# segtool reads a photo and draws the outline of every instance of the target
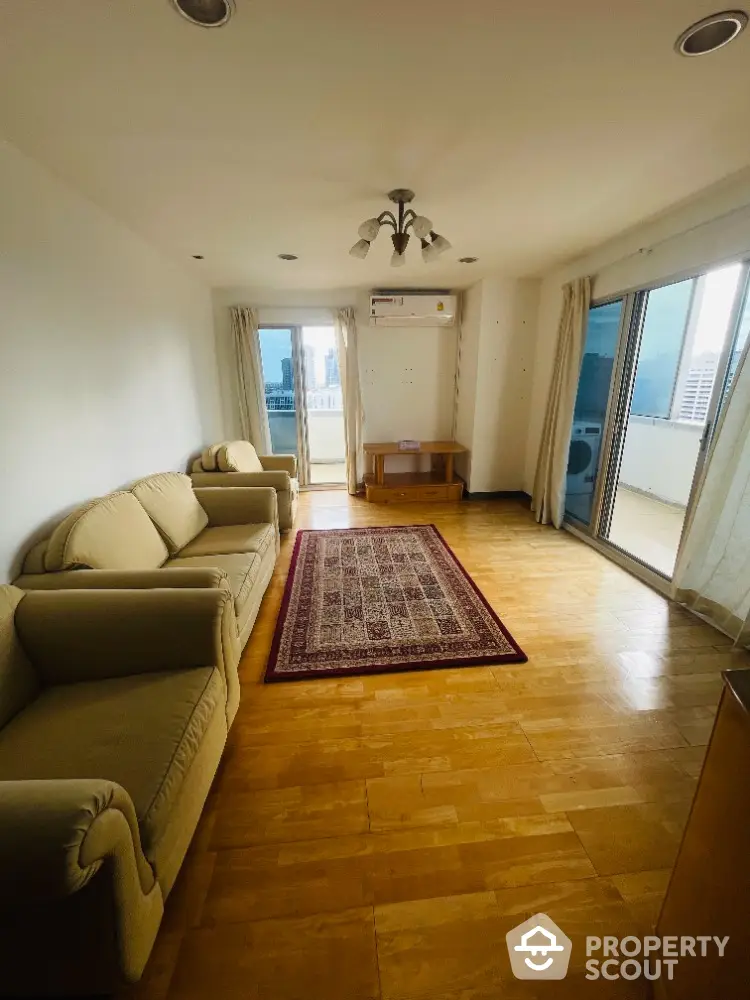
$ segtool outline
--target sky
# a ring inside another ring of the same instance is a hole
[[[282,358],[290,358],[292,354],[291,339],[291,330],[287,329],[260,329],[261,352],[264,382],[282,382]],[[323,385],[325,381],[325,353],[336,345],[334,327],[303,327],[302,332],[303,345],[312,345],[314,350],[316,384]]]
[[[703,300],[699,313],[693,350],[694,355],[710,352],[720,353],[723,346],[730,313],[742,266],[736,264],[709,273],[706,278]]]
[[[665,354],[679,356],[690,297],[693,278],[654,289],[649,295],[640,354],[641,361]],[[707,274],[697,322],[692,357],[708,352],[720,353],[726,336],[729,317],[742,266],[737,264],[712,271]],[[622,304],[618,301],[595,309],[590,317],[586,346],[587,352],[612,356]]]

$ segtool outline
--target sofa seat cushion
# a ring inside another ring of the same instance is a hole
[[[151,861],[169,822],[174,805],[192,761],[216,712],[224,713],[226,696],[219,671],[210,667],[154,673],[50,687],[0,731],[0,780],[101,778],[120,783],[132,798],[138,820],[144,854]]]
[[[169,553],[157,529],[133,493],[123,491],[114,493],[91,501],[71,513],[53,530],[44,557],[45,570],[55,572],[83,567],[106,570],[156,569],[163,564]]]
[[[181,555],[172,559],[166,565],[170,567],[188,567],[192,566],[217,568],[226,573],[234,600],[235,612],[239,616],[259,576],[261,567],[261,557],[255,553],[239,553],[184,557]]]
[[[140,480],[133,485],[132,492],[155,524],[164,538],[170,553],[175,554],[204,530],[208,523],[208,516],[194,494],[190,478],[182,473],[169,472],[150,476]]]
[[[264,471],[262,464],[253,445],[246,441],[233,441],[225,444],[218,451],[216,455],[217,466],[220,471],[227,472],[260,473]]]
[[[219,526],[206,528],[201,534],[181,550],[180,557],[241,553],[256,553],[261,556],[275,543],[275,527],[270,524],[257,523],[253,524]]]

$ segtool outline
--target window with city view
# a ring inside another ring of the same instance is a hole
[[[654,288],[633,291],[616,300],[590,306],[574,413],[567,469],[566,514],[575,522],[668,578],[672,575],[687,511],[712,430],[708,425],[715,393],[720,407],[729,390],[750,332],[750,302],[745,264],[733,264]],[[625,363],[617,370],[618,343]],[[632,315],[635,322],[622,324],[622,319]]]
[[[727,334],[727,329],[741,271],[740,265],[733,265],[687,280],[648,291],[631,412],[634,416],[655,417],[702,424],[706,421],[716,376]]]
[[[342,391],[334,327],[305,326],[289,328],[260,328],[259,335],[266,401],[273,452],[277,454],[296,454],[307,472],[311,484],[346,482]],[[306,421],[298,420],[298,408],[304,407]],[[303,398],[298,400],[297,393],[304,386]],[[295,380],[295,365],[299,367],[299,375]]]

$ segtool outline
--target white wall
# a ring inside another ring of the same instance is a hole
[[[519,490],[523,488],[527,431],[532,381],[533,334],[536,326],[539,282],[532,279],[485,278],[465,294],[461,338],[456,427],[458,440],[470,449],[470,457],[458,467],[466,472],[469,491],[475,493]]]
[[[595,298],[602,298],[741,258],[750,254],[750,170],[706,191],[702,195],[603,245],[577,260],[546,275],[542,283],[534,358],[531,412],[526,450],[525,489],[530,492],[532,487],[554,356],[562,297],[561,290],[563,284],[575,277],[588,274],[594,277],[593,294]]]
[[[364,441],[377,442],[411,439],[427,441],[450,439],[452,435],[458,327],[414,328],[375,327],[369,325],[369,297],[360,293],[357,310],[359,361],[362,399],[364,411]],[[387,461],[387,472],[413,469],[415,462],[414,456],[396,456]],[[426,467],[428,461],[423,458],[422,465]]]
[[[462,294],[460,334],[457,350],[457,368],[456,381],[457,391],[455,403],[455,440],[469,449],[468,453],[458,456],[455,464],[456,470],[464,479],[468,486],[470,482],[472,466],[472,450],[476,409],[476,387],[480,340],[482,331],[483,282],[479,281]]]
[[[191,453],[222,435],[210,293],[120,224],[62,184],[12,146],[0,142],[0,323],[0,449],[3,472],[0,493],[0,581],[16,576],[23,551],[75,504],[123,485],[137,477],[159,470],[184,470]]]
[[[628,424],[620,471],[620,482],[674,504],[687,505],[694,476],[703,429],[701,425],[648,417],[632,416]]]
[[[230,434],[239,434],[239,423],[235,408],[228,308],[235,304],[256,306],[261,324],[308,324],[332,322],[334,309],[353,305],[357,312],[360,377],[364,412],[364,440],[373,442],[409,438],[432,440],[450,438],[452,431],[457,328],[384,328],[369,326],[369,292],[350,289],[309,292],[291,292],[246,288],[227,288],[213,291],[213,302],[222,366],[222,380],[228,405],[225,415]],[[414,456],[396,457],[388,461],[388,471],[413,468]]]

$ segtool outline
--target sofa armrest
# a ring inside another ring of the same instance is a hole
[[[237,651],[227,647],[228,617],[233,621],[234,611],[231,595],[223,589],[144,590],[116,590],[102,591],[70,590],[53,592],[33,591],[26,594],[16,609],[15,626],[20,642],[46,684],[61,684],[169,670],[213,666],[220,670],[226,682],[227,670],[235,664]]]
[[[274,524],[278,530],[278,508],[276,490],[270,487],[220,487],[218,488],[196,488],[194,493],[208,515],[210,526],[218,526],[257,523],[265,523]]]
[[[0,869],[2,873],[4,903],[16,898],[21,902],[51,900],[70,895],[82,889],[100,869],[107,858],[112,858],[117,866],[128,866],[131,878],[135,867],[140,892],[149,893],[155,885],[154,873],[143,855],[134,807],[129,795],[119,784],[101,779],[71,779],[67,780],[29,780],[0,782]]]
[[[222,472],[195,474],[191,477],[194,487],[270,487],[281,491],[290,489],[290,477],[287,471],[265,471],[257,473]]]
[[[276,455],[258,456],[260,462],[264,470],[271,471],[280,470],[288,473],[290,477],[295,478],[297,475],[297,457],[290,454],[288,455]]]
[[[45,590],[119,590],[188,589],[202,589],[217,588],[229,590],[226,574],[218,568],[202,567],[165,567],[152,570],[103,570],[83,569],[35,574],[24,574],[14,581],[14,585],[26,591]]]

